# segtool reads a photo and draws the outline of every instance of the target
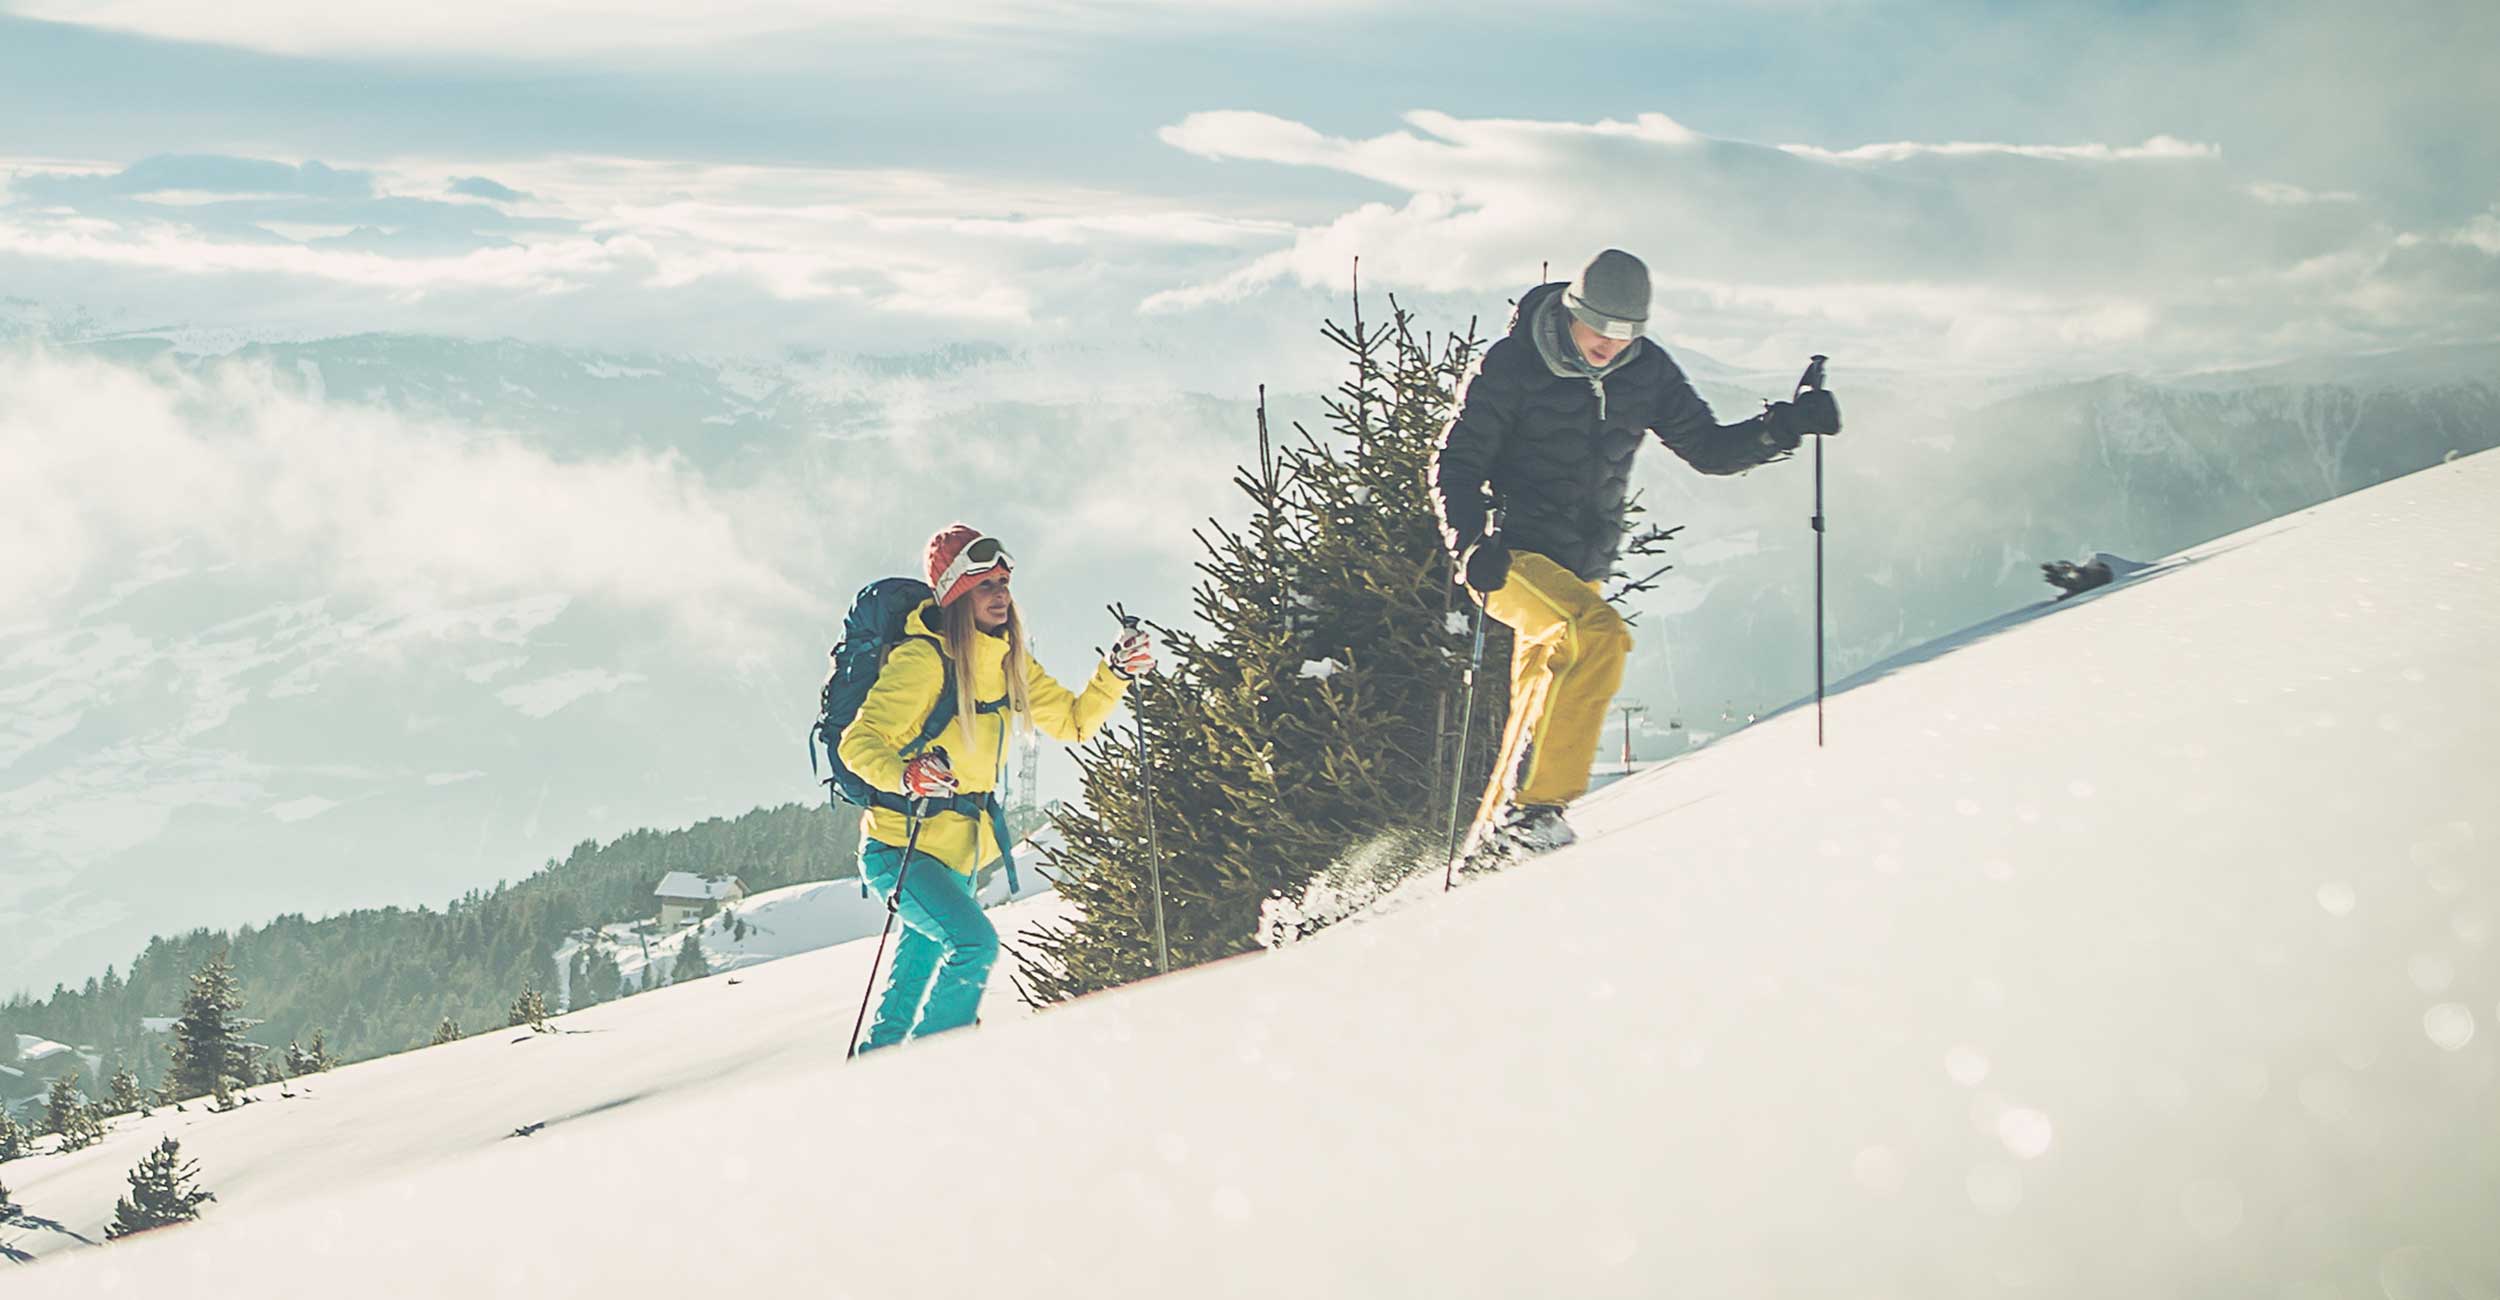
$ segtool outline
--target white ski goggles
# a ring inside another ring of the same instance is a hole
[[[1013,570],[1013,560],[1000,541],[983,535],[970,542],[954,557],[942,574],[936,590],[941,601],[965,578],[997,569]]]

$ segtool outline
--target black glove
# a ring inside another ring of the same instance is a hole
[[[1460,565],[1465,583],[1472,590],[1489,595],[1506,585],[1511,563],[1511,551],[1497,538],[1485,538],[1470,546],[1461,558]]]
[[[1835,396],[1828,389],[1809,389],[1800,394],[1794,404],[1792,417],[1798,432],[1803,435],[1837,435],[1843,427]]]
[[[1795,402],[1771,402],[1764,413],[1762,441],[1783,451],[1793,451],[1806,435],[1836,435],[1842,427],[1836,401],[1828,390],[1812,389],[1802,393]]]

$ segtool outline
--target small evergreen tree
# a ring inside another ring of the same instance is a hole
[[[46,1103],[44,1132],[55,1134],[67,1134],[75,1127],[78,1115],[84,1108],[84,1100],[77,1087],[77,1075],[66,1072],[52,1079]]]
[[[78,1088],[76,1073],[66,1072],[53,1080],[46,1102],[45,1131],[57,1135],[56,1152],[75,1151],[102,1139],[105,1129],[101,1110],[85,1102]]]
[[[689,933],[679,950],[670,972],[671,983],[679,983],[708,976],[710,970],[707,957],[696,935]]]
[[[16,1222],[23,1213],[23,1208],[14,1202],[12,1195],[5,1184],[0,1184],[0,1226],[5,1226]]]
[[[225,949],[219,948],[191,978],[182,1013],[174,1026],[169,1077],[170,1094],[177,1098],[214,1094],[222,1107],[232,1080],[250,1078],[249,1048],[241,1038],[237,1015],[244,1001]]]
[[[1127,699],[1148,743],[1171,960],[1176,968],[1249,950],[1270,896],[1297,897],[1367,844],[1394,868],[1424,860],[1444,829],[1454,760],[1480,775],[1503,725],[1499,670],[1481,673],[1471,753],[1454,753],[1469,634],[1426,491],[1430,460],[1479,345],[1471,330],[1436,343],[1400,308],[1387,325],[1365,327],[1357,300],[1353,327],[1326,326],[1353,373],[1326,402],[1334,435],[1274,448],[1261,407],[1258,464],[1235,475],[1252,508],[1246,526],[1210,525],[1193,604],[1205,633],[1165,632],[1163,670],[1131,687]],[[1018,947],[1018,985],[1029,1001],[1058,1001],[1155,973],[1156,927],[1137,731],[1120,728],[1079,755],[1086,807],[1056,816],[1065,840],[1045,868],[1079,910],[1072,920],[1027,931]],[[1507,634],[1488,627],[1487,666],[1507,658]]]
[[[127,1068],[120,1068],[113,1073],[106,1103],[107,1112],[114,1114],[127,1114],[146,1110],[146,1103],[135,1074]]]
[[[284,1056],[285,1077],[294,1078],[325,1071],[333,1064],[326,1047],[324,1030],[315,1030],[309,1049],[292,1041],[288,1043]]]
[[[613,955],[603,946],[593,950],[588,959],[585,971],[586,981],[577,981],[575,989],[575,1006],[580,1006],[598,1002],[609,1002],[623,996],[626,990],[621,967]],[[589,998],[586,1002],[582,995],[584,982],[588,984]]]
[[[533,984],[525,987],[524,991],[514,1002],[509,1013],[508,1026],[515,1027],[527,1026],[537,1032],[546,1032],[549,1028],[547,1023],[548,1011],[543,994]]]
[[[311,1072],[328,1072],[337,1062],[327,1047],[326,1030],[317,1027],[313,1032],[308,1053],[308,1058]]]
[[[213,1194],[196,1187],[197,1162],[182,1162],[178,1142],[168,1135],[128,1176],[131,1192],[117,1201],[113,1219],[107,1230],[107,1238],[116,1240],[158,1227],[197,1219],[200,1204],[215,1199]]]
[[[15,1120],[4,1108],[0,1106],[0,1164],[15,1160],[32,1153],[31,1138],[26,1129]]]
[[[445,1016],[435,1029],[430,1045],[436,1046],[455,1041],[462,1037],[461,1027],[453,1018]]]

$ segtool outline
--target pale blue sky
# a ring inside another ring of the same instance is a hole
[[[2253,3],[1682,3],[1399,7],[1363,5],[1271,18],[1256,5],[1187,21],[1116,12],[1101,21],[985,32],[916,31],[830,20],[769,37],[624,51],[499,40],[491,19],[459,50],[269,53],[14,16],[45,5],[0,3],[0,147],[11,154],[135,158],[158,152],[277,153],[297,157],[555,150],[848,166],[946,167],[1104,184],[1225,184],[1156,147],[1153,128],[1202,108],[1265,110],[1338,133],[1367,133],[1406,109],[1573,120],[1661,111],[1708,134],[1842,146],[1896,139],[2134,140],[2161,133],[2217,139],[2246,166],[2313,189],[2368,187],[2409,213],[2460,218],[2490,205],[2496,149],[2484,125],[2495,102],[2476,63],[2496,29],[2488,6],[2461,0],[2374,5]]]

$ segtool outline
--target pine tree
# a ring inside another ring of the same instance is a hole
[[[99,1108],[86,1103],[79,1090],[76,1073],[66,1072],[53,1079],[46,1101],[45,1131],[57,1136],[56,1152],[65,1152],[79,1150],[105,1137],[104,1118]]]
[[[11,1193],[5,1184],[0,1184],[0,1226],[6,1226],[15,1223],[23,1213],[23,1207],[15,1202]]]
[[[678,952],[669,974],[672,984],[706,977],[710,972],[708,959],[696,935],[689,933]]]
[[[52,1134],[67,1135],[75,1128],[78,1115],[84,1108],[84,1101],[78,1090],[76,1074],[65,1072],[51,1080],[50,1088],[46,1101],[44,1131]]]
[[[548,1010],[543,996],[534,984],[525,987],[524,992],[514,1001],[509,1014],[508,1025],[512,1027],[526,1026],[538,1032],[548,1032]]]
[[[231,1080],[249,1077],[249,1049],[242,1039],[236,1018],[243,1000],[225,949],[219,948],[191,978],[182,1013],[174,1026],[169,1081],[171,1095],[177,1099],[214,1093],[223,1105]]]
[[[7,1113],[5,1107],[0,1107],[0,1163],[16,1160],[32,1153],[31,1137],[23,1126]]]
[[[1248,950],[1255,942],[1262,904],[1274,894],[1297,897],[1364,845],[1395,870],[1424,862],[1444,830],[1467,634],[1425,488],[1432,452],[1479,346],[1472,329],[1435,345],[1394,302],[1390,324],[1366,328],[1357,298],[1352,328],[1328,324],[1324,334],[1346,354],[1352,376],[1326,401],[1333,435],[1272,448],[1262,404],[1258,464],[1235,475],[1252,511],[1242,529],[1210,524],[1193,604],[1206,633],[1164,632],[1164,669],[1128,694],[1153,759],[1154,813],[1172,964],[1188,965]],[[1072,921],[1027,932],[1017,980],[1028,1001],[1057,1001],[1154,973],[1155,924],[1136,732],[1121,729],[1079,756],[1087,808],[1057,817],[1066,841],[1044,867],[1080,910]],[[1470,763],[1479,774],[1502,723],[1498,689],[1480,693]],[[1494,624],[1486,661],[1507,650]]]
[[[299,1078],[309,1074],[326,1071],[333,1063],[326,1048],[325,1031],[315,1030],[309,1049],[291,1041],[287,1045],[284,1057],[285,1077]]]
[[[430,1045],[436,1046],[455,1041],[462,1037],[461,1027],[453,1018],[446,1016],[441,1021],[434,1032]]]
[[[108,1111],[115,1114],[127,1114],[144,1110],[145,1102],[135,1074],[125,1067],[114,1071],[106,1104]]]
[[[626,988],[621,967],[612,953],[602,946],[592,952],[587,963],[585,974],[592,1000],[599,1002],[613,1001],[624,995]],[[585,1005],[580,998],[581,989],[577,983],[576,994],[576,1005]]]
[[[200,1204],[215,1199],[213,1194],[196,1187],[197,1161],[182,1163],[178,1141],[168,1135],[128,1176],[131,1192],[117,1201],[113,1219],[107,1230],[107,1238],[116,1240],[155,1228],[198,1218]]]

